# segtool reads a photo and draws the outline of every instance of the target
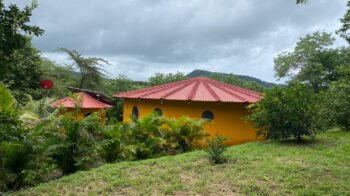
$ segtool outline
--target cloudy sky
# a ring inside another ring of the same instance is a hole
[[[346,6],[346,0],[311,0],[305,5],[296,5],[294,0],[151,0],[60,0],[56,1],[48,0],[39,0],[39,7],[33,12],[32,23],[46,30],[44,35],[34,39],[34,46],[40,49],[45,56],[59,63],[68,63],[66,55],[53,51],[58,47],[63,47],[79,51],[84,55],[106,58],[112,64],[106,68],[111,77],[123,74],[134,80],[145,80],[156,72],[166,73],[179,71],[187,73],[195,69],[203,69],[211,71],[248,75],[272,82],[276,82],[273,69],[273,59],[279,53],[292,49],[300,36],[317,31],[324,31],[333,32],[341,26],[339,20],[345,12]],[[6,0],[8,2],[23,4],[23,0]],[[343,41],[339,39],[336,44],[341,45]]]

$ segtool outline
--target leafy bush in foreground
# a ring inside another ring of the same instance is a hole
[[[228,138],[226,138],[218,134],[216,136],[208,140],[208,146],[205,150],[208,154],[209,155],[209,159],[215,164],[221,164],[226,162],[227,160],[227,156],[226,158],[223,154],[227,149],[228,148],[224,145],[224,141]]]
[[[17,189],[24,186],[34,185],[39,182],[45,181],[54,177],[53,167],[54,167],[49,157],[45,156],[44,153],[45,148],[42,145],[46,138],[35,130],[25,128],[19,117],[20,114],[17,109],[16,101],[9,90],[0,82],[0,163],[0,191],[4,191],[12,189]]]
[[[182,152],[186,152],[194,149],[198,147],[199,147],[199,141],[203,139],[209,135],[203,132],[203,125],[208,121],[203,119],[195,120],[191,118],[184,116],[177,119],[174,118],[170,119],[166,119],[167,135],[166,137],[170,140],[173,146],[174,150]]]
[[[246,118],[251,122],[257,130],[257,135],[262,135],[271,139],[278,140],[296,139],[299,143],[301,141],[303,136],[312,136],[317,134],[317,113],[316,109],[317,103],[316,97],[312,90],[308,89],[305,85],[299,84],[291,84],[286,87],[277,87],[270,90],[265,94],[263,99],[256,103],[252,108],[252,114]]]
[[[207,122],[204,120],[195,120],[187,117],[183,117],[176,119],[169,119],[162,117],[155,113],[152,113],[140,119],[133,119],[132,122],[124,124],[120,123],[108,126],[104,129],[104,136],[106,139],[101,142],[101,148],[103,156],[107,162],[111,162],[123,160],[134,160],[160,156],[170,154],[175,154],[192,150],[199,146],[199,141],[208,135],[203,132],[203,123]]]

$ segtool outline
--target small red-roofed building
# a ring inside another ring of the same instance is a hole
[[[224,83],[204,77],[198,77],[166,84],[112,95],[115,97],[124,99],[124,108],[123,121],[127,122],[131,121],[131,117],[141,118],[150,113],[156,111],[162,115],[169,118],[178,118],[182,116],[187,116],[195,119],[204,118],[210,120],[210,123],[206,124],[204,128],[205,132],[213,136],[218,133],[228,138],[226,145],[233,145],[256,140],[263,140],[264,138],[260,137],[256,137],[256,133],[252,126],[243,119],[249,112],[246,107],[250,103],[255,103],[263,97],[259,93],[239,87]]]
[[[60,107],[65,108],[67,112],[69,112],[73,111],[77,104],[78,107],[79,105],[80,110],[78,116],[79,120],[95,112],[99,113],[101,117],[101,120],[104,122],[106,118],[106,114],[105,109],[113,107],[112,103],[101,100],[99,100],[95,97],[86,92],[80,91],[82,92],[77,92],[70,96],[65,97],[56,101],[52,103],[52,107],[58,108]]]

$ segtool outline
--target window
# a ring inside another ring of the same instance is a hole
[[[214,115],[213,112],[209,111],[205,111],[202,113],[202,117],[203,119],[212,120],[214,119]]]
[[[160,108],[156,108],[155,110],[154,108],[154,112],[160,116],[164,115],[163,114],[161,109]]]
[[[91,115],[93,113],[85,113],[84,117],[87,117]]]
[[[138,119],[139,115],[139,112],[137,107],[135,105],[132,110],[132,117]]]

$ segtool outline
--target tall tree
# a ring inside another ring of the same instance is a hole
[[[104,76],[103,71],[105,71],[101,68],[102,64],[100,63],[104,63],[108,64],[108,61],[105,60],[101,58],[93,57],[83,57],[81,54],[74,50],[70,50],[65,48],[59,48],[58,50],[62,51],[67,53],[70,59],[74,61],[74,65],[79,71],[81,75],[80,84],[79,83],[79,88],[84,88],[93,90],[97,90],[98,86],[100,85],[101,81]]]
[[[23,10],[19,9],[16,5],[12,4],[7,7],[4,5],[3,0],[0,0],[0,75],[0,80],[11,89],[17,99],[21,102],[26,101],[24,94],[36,95],[36,91],[39,87],[39,83],[42,73],[40,66],[41,58],[40,60],[39,51],[32,47],[30,35],[39,36],[43,34],[43,30],[36,26],[28,25],[32,12],[38,5],[35,0],[30,6],[26,6]]]
[[[290,77],[294,81],[306,83],[311,86],[317,92],[323,88],[328,87],[330,82],[337,79],[336,67],[341,65],[348,64],[350,59],[349,52],[349,48],[340,48],[334,49],[332,48],[335,38],[330,35],[332,34],[316,32],[316,33],[301,38],[292,52],[286,52],[277,56],[274,61],[275,65],[274,68],[276,72],[276,77],[281,78]]]
[[[350,31],[349,33],[350,27],[350,1],[348,1],[347,6],[348,8],[344,16],[340,20],[342,24],[341,28],[337,31],[338,34],[345,39],[350,43]]]

